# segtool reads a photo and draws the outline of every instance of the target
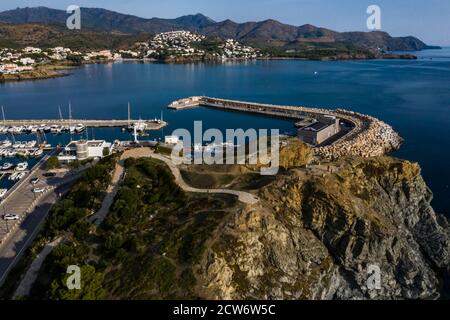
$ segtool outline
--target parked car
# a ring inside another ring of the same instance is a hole
[[[35,193],[41,193],[45,192],[45,189],[43,188],[34,188],[33,191]]]
[[[3,219],[6,220],[19,220],[19,216],[16,214],[5,214],[4,216],[3,214]]]
[[[30,181],[30,183],[34,185],[38,183],[40,181],[39,178],[35,177],[36,178],[32,178]]]
[[[50,172],[46,172],[48,173],[44,173],[43,176],[48,177],[55,177],[56,175],[56,173]]]

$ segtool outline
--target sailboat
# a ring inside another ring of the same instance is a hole
[[[75,133],[76,133],[76,126],[74,125],[72,125],[72,112],[71,103],[69,100],[69,128],[68,130],[71,135]]]

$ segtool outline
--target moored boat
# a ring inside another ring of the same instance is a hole
[[[17,171],[24,171],[28,168],[28,164],[27,162],[23,162],[18,164],[17,165],[15,169]]]
[[[1,168],[3,170],[8,170],[12,168],[14,166],[12,165],[14,164],[10,163],[7,162],[3,164]]]

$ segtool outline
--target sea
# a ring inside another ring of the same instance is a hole
[[[148,136],[140,139],[161,139],[181,127],[192,131],[195,120],[202,121],[203,130],[210,128],[227,129],[279,129],[281,133],[295,134],[294,122],[269,117],[201,108],[178,111],[167,110],[168,103],[181,98],[196,95],[274,104],[328,108],[344,108],[375,116],[393,126],[406,141],[393,156],[420,163],[424,177],[434,194],[433,206],[437,212],[450,215],[450,47],[439,50],[428,50],[412,53],[418,56],[418,60],[378,60],[344,61],[260,60],[248,62],[213,64],[202,63],[188,64],[173,64],[129,62],[89,65],[70,71],[70,76],[38,81],[13,82],[0,84],[0,105],[4,106],[6,119],[30,119],[59,118],[61,108],[63,118],[69,118],[69,102],[72,110],[72,117],[80,119],[127,119],[127,104],[131,105],[132,119],[145,119],[162,118],[170,124],[160,131],[150,132]],[[130,135],[117,129],[89,128],[86,132],[72,139],[81,138],[115,140],[131,140]],[[58,143],[66,144],[71,136],[47,134],[45,138],[54,145]],[[37,140],[32,134],[14,137],[17,141]],[[10,160],[2,159],[0,164]],[[0,135],[0,140],[7,138]]]

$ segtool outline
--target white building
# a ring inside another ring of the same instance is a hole
[[[38,54],[42,52],[42,49],[33,47],[27,47],[22,50],[24,53],[33,54]]]
[[[68,163],[77,160],[81,161],[89,159],[99,158],[103,158],[105,150],[108,150],[108,155],[111,151],[111,143],[109,143],[104,140],[80,140],[76,141],[73,141],[67,145],[62,153],[58,157],[58,161]]]
[[[175,145],[178,144],[179,140],[178,136],[165,136],[165,144]]]
[[[35,60],[31,58],[25,57],[26,58],[22,58],[19,60],[22,65],[31,65],[35,64]]]

